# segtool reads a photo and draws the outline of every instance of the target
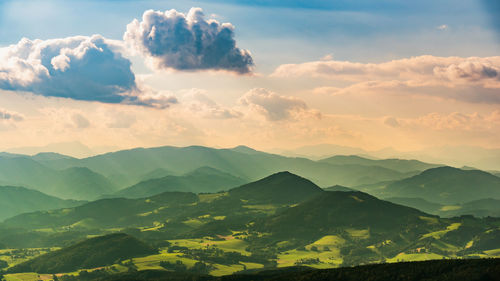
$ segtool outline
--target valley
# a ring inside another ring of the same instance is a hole
[[[29,280],[33,278],[69,280],[75,276],[98,277],[149,271],[174,272],[181,274],[224,276],[264,270],[299,267],[320,269],[339,268],[371,264],[450,259],[500,258],[500,218],[495,216],[498,206],[493,198],[500,187],[500,179],[485,172],[460,170],[411,161],[397,161],[398,170],[388,184],[384,181],[346,187],[342,177],[335,176],[339,169],[336,165],[360,165],[361,169],[369,169],[378,163],[383,163],[376,169],[389,169],[394,161],[366,160],[357,156],[337,158],[341,162],[324,164],[334,175],[323,189],[311,179],[288,171],[280,171],[256,180],[249,176],[258,174],[248,171],[232,174],[223,163],[215,167],[201,166],[183,174],[171,166],[160,164],[151,166],[146,173],[137,173],[137,183],[119,188],[113,193],[103,190],[100,199],[89,201],[61,200],[30,189],[17,188],[12,190],[32,195],[36,201],[49,203],[41,206],[29,204],[31,208],[8,215],[0,225],[0,259],[7,263],[3,270],[6,280]],[[309,166],[316,166],[315,161],[290,159],[251,150],[243,152],[195,148],[199,153],[230,154],[246,159],[240,167],[233,165],[230,170],[251,169],[246,163],[255,161],[255,155],[287,162],[301,161],[308,164],[300,168],[307,174],[311,173]],[[437,200],[443,192],[454,192],[455,197],[442,199],[436,203],[427,201],[430,196]],[[91,160],[68,158],[55,159],[72,162],[78,166]],[[465,187],[469,181],[469,186],[478,186],[474,198]],[[447,176],[462,177],[456,184],[448,182]],[[414,187],[423,184],[430,186],[419,194]],[[42,164],[55,170],[57,165],[44,159]],[[405,179],[399,179],[401,172],[408,173],[414,171]],[[106,174],[106,170],[97,170],[93,173]],[[192,158],[202,157],[190,151]],[[130,167],[125,167],[119,173],[126,173]],[[362,182],[367,178],[358,175]],[[73,168],[58,166],[64,170]]]

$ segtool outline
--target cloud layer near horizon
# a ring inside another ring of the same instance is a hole
[[[318,87],[316,93],[330,93],[336,95],[357,92],[393,92],[397,91],[422,95],[428,95],[479,103],[500,103],[500,97],[498,93],[500,88],[500,56],[494,57],[439,57],[427,55],[423,56],[407,58],[378,63],[363,63],[333,60],[308,62],[300,64],[284,64],[275,69],[271,76],[283,78],[313,77],[336,81],[350,82],[350,85],[343,87]]]
[[[154,67],[158,69],[171,69],[188,71],[203,70],[225,70],[241,74],[250,73],[253,65],[253,59],[248,51],[238,48],[234,39],[234,27],[228,23],[220,23],[213,19],[206,20],[201,8],[191,8],[187,15],[172,9],[164,12],[149,10],[144,13],[140,22],[136,19],[127,25],[127,30],[123,38],[132,48],[152,60]]]
[[[351,81],[366,81],[366,78],[377,79],[390,79],[407,80],[424,83],[438,83],[451,86],[458,84],[479,84],[489,88],[500,88],[500,56],[494,57],[470,57],[466,58],[458,57],[439,57],[427,55],[389,61],[380,63],[363,63],[331,60],[308,62],[300,64],[285,64],[278,67],[271,76],[278,77],[295,77],[304,76],[323,77],[335,79],[345,79]]]

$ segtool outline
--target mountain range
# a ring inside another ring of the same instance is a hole
[[[330,157],[316,161],[270,154],[241,146],[231,149],[216,149],[204,147],[163,147],[122,151],[81,159],[53,153],[46,153],[30,156],[4,153],[0,155],[0,179],[6,185],[0,188],[1,217],[0,232],[0,259],[7,262],[9,275],[16,276],[31,270],[41,274],[65,273],[85,267],[110,273],[148,269],[217,274],[261,268],[300,266],[326,268],[373,263],[428,259],[494,257],[499,255],[500,232],[499,227],[500,177],[470,167],[458,168],[403,159],[372,159],[353,155]],[[119,251],[114,247],[126,248],[129,243],[133,249],[147,249],[127,254]],[[11,249],[36,249],[25,252],[22,259]],[[90,239],[97,236],[103,237],[103,243]],[[93,254],[99,247],[110,251]],[[64,247],[55,252],[52,247]],[[44,256],[36,257],[43,252],[49,252]]]
[[[220,193],[198,194],[183,192],[166,192],[147,198],[134,199],[116,198],[104,199],[71,208],[22,214],[6,220],[0,227],[5,230],[0,236],[0,243],[13,247],[28,247],[34,240],[44,246],[56,246],[67,245],[77,238],[92,234],[120,230],[150,241],[176,239],[230,236],[238,232],[245,233],[248,252],[258,253],[276,249],[281,253],[297,253],[301,247],[311,248],[315,243],[338,249],[325,256],[336,256],[340,263],[345,265],[391,258],[403,252],[421,248],[442,256],[453,255],[467,255],[494,249],[495,242],[484,242],[497,239],[496,229],[500,226],[500,220],[491,218],[481,219],[468,216],[447,219],[425,213],[419,210],[385,201],[360,191],[324,191],[309,180],[288,172],[280,172],[260,180]],[[319,262],[328,264],[327,259]],[[48,232],[39,229],[53,229]],[[333,242],[319,242],[325,239]],[[278,259],[285,258],[279,254]]]

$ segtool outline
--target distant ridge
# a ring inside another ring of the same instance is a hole
[[[32,156],[31,158],[37,161],[48,161],[66,159],[76,159],[76,158],[58,153],[50,152],[41,152],[37,154]]]
[[[242,145],[240,145],[230,149],[237,152],[238,152],[250,154],[260,153],[262,153],[250,147]]]
[[[336,155],[319,161],[321,162],[338,165],[359,165],[374,166],[378,166],[397,171],[402,172],[423,171],[427,169],[439,167],[444,165],[426,163],[418,160],[392,159],[385,159],[375,160],[362,157],[355,155]]]
[[[237,186],[246,182],[245,180],[227,173],[211,167],[203,166],[182,176],[173,176],[171,175],[159,178],[149,179],[136,184],[121,190],[111,196],[130,198],[141,198],[151,196],[169,191],[178,191],[199,193],[204,192],[216,192],[224,190]]]
[[[4,186],[0,186],[0,221],[10,217],[24,213],[38,211],[72,207],[86,203],[83,201],[65,200],[45,194],[41,192],[22,187]]]
[[[161,169],[172,175],[183,175],[201,166],[209,166],[249,181],[257,180],[270,174],[286,170],[304,176],[322,186],[340,185],[353,186],[391,180],[399,180],[416,174],[421,171],[402,172],[377,165],[353,164],[347,165],[313,161],[309,159],[289,157],[257,151],[249,147],[241,146],[230,149],[218,149],[200,146],[176,147],[168,146],[148,148],[138,148],[113,152],[82,159],[65,159],[49,161],[45,161],[43,165],[59,170],[71,167],[86,167],[103,175],[122,187],[131,186],[142,180],[147,179],[143,176],[156,170]]]
[[[381,194],[384,197],[415,197],[422,198],[428,201],[445,204],[464,203],[469,201],[487,198],[500,199],[500,178],[486,172],[478,170],[464,170],[447,166],[445,167],[440,167],[427,170],[418,175],[389,184]]]

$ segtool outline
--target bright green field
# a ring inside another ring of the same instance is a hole
[[[500,249],[496,249],[492,250],[484,251],[484,253],[488,255],[490,257],[500,257]]]
[[[11,267],[35,257],[39,255],[47,253],[47,252],[39,248],[28,248],[27,251],[37,250],[41,250],[39,254],[32,255],[28,255],[25,257],[13,257],[5,254],[9,253],[16,250],[8,249],[6,249],[0,250],[0,260],[2,260],[6,261],[9,265],[9,267]],[[54,247],[50,250],[53,251],[57,250],[60,248]]]
[[[18,274],[11,274],[5,275],[5,277],[6,281],[39,281],[38,274],[34,273],[20,273]]]
[[[439,231],[428,233],[422,236],[421,239],[427,238],[428,237],[432,237],[436,239],[439,239],[447,233],[451,231],[457,230],[461,225],[461,223],[453,223],[446,228],[446,229]]]
[[[346,240],[334,235],[329,235],[323,237],[315,242],[305,246],[305,251],[296,249],[284,252],[278,255],[278,267],[294,266],[296,262],[302,259],[313,259],[318,258],[321,262],[318,264],[312,264],[307,266],[319,268],[327,268],[338,267],[343,261],[340,252],[339,246],[343,244]],[[312,251],[311,249],[314,245],[319,251]],[[328,248],[326,251],[324,247]]]
[[[190,239],[168,240],[172,245],[190,248],[206,248],[206,246],[215,246],[220,249],[224,251],[232,251],[241,253],[243,255],[249,256],[251,253],[245,250],[248,246],[248,243],[242,240],[229,236],[223,241],[215,241],[207,239]]]
[[[429,260],[442,259],[444,256],[432,253],[421,253],[409,254],[401,253],[390,259],[385,260],[391,263],[397,262],[410,261],[422,261]]]
[[[357,239],[368,239],[370,236],[370,234],[368,229],[346,229],[347,232],[352,238]]]
[[[160,254],[143,257],[137,258],[132,258],[132,262],[137,266],[138,270],[163,270],[163,267],[159,266],[161,261],[166,261],[174,263],[178,260],[182,261],[187,267],[191,267],[198,261],[183,257],[182,254],[176,253],[167,253],[166,251],[162,251]]]

